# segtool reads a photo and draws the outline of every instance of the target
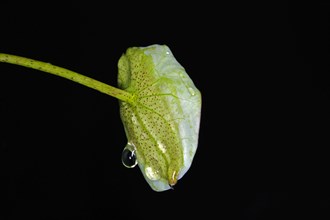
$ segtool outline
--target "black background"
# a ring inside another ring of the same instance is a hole
[[[298,217],[328,218],[330,205],[327,177],[329,173],[328,151],[329,103],[329,3],[301,4],[210,4],[203,2],[184,4],[166,2],[144,4],[140,2],[109,3],[73,1],[58,2],[2,1],[0,8],[0,52],[19,55],[51,63],[80,73],[115,86],[117,81],[117,61],[129,46],[147,46],[155,43],[168,45],[177,59],[184,67],[202,94],[203,102],[199,146],[192,167],[172,190],[159,193],[153,191],[145,181],[139,169],[126,169],[121,162],[121,153],[127,141],[119,115],[118,100],[56,76],[9,64],[0,64],[1,149],[0,153],[1,197],[6,203],[0,207],[0,219],[112,219],[116,218],[181,219],[194,217],[226,219],[294,219]]]

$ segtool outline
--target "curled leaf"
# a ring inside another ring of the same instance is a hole
[[[171,188],[187,172],[190,167],[197,149],[199,132],[201,109],[201,93],[195,86],[183,67],[177,62],[170,49],[165,45],[160,45],[156,44],[146,47],[132,47],[127,49],[126,53],[121,56],[118,63],[118,87],[134,95],[131,102],[120,101],[120,113],[129,145],[133,146],[137,162],[146,180],[154,191],[163,191]]]

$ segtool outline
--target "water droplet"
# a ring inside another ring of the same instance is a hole
[[[128,168],[132,168],[136,166],[137,165],[137,161],[135,153],[135,147],[129,143],[125,146],[125,147],[122,153],[122,162],[124,166]]]
[[[162,151],[162,153],[166,154],[164,153],[166,153],[166,148],[165,143],[164,145],[161,141],[157,141],[158,148]]]
[[[145,169],[145,175],[151,180],[158,180],[160,179],[160,175],[158,170],[156,170],[149,166],[148,165]]]
[[[131,121],[133,124],[137,124],[138,122],[138,121],[135,115],[133,115],[132,114]]]
[[[188,90],[192,96],[196,95],[196,94],[194,89],[190,87],[188,87]]]

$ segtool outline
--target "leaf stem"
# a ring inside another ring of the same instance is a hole
[[[132,103],[134,102],[134,98],[133,94],[109,85],[99,81],[70,70],[60,67],[48,63],[19,56],[10,54],[0,53],[0,62],[8,63],[22,66],[38,70],[45,72],[65,78],[96,90],[118,99],[125,102]]]

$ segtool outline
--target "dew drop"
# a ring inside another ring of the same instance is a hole
[[[194,89],[190,87],[188,87],[188,90],[192,96],[196,95],[196,94]]]
[[[148,165],[145,169],[145,175],[151,180],[158,180],[160,179],[160,175],[158,170],[156,170],[149,166]]]
[[[136,166],[137,165],[137,161],[135,153],[135,149],[134,146],[129,143],[125,146],[125,147],[123,151],[122,152],[122,162],[124,166],[128,168],[132,168]]]

